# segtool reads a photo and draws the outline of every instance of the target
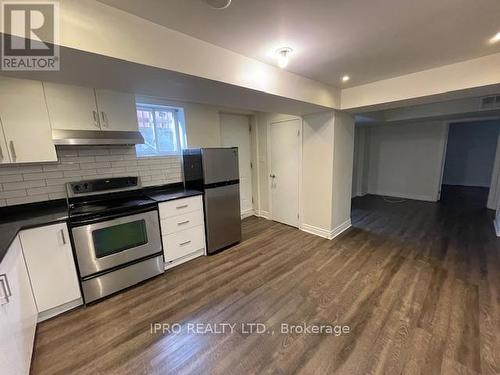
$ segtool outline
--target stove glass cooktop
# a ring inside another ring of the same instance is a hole
[[[70,218],[93,216],[102,216],[111,215],[115,213],[131,210],[131,209],[144,207],[155,204],[155,201],[146,197],[134,198],[129,197],[125,198],[113,199],[106,200],[76,203],[71,206],[69,212]]]

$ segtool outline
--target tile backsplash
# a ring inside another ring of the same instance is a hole
[[[178,182],[182,182],[181,160],[179,156],[154,157],[150,158],[137,158],[134,146],[57,146],[58,163],[44,163],[24,165],[0,165],[0,206],[14,205],[56,199],[65,198],[65,183],[78,180],[126,176],[140,176],[143,186],[152,186]]]

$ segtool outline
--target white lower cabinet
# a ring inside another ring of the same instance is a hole
[[[161,203],[159,205],[160,217],[165,263],[165,268],[171,268],[194,258],[205,254],[205,232],[202,196],[197,196]]]
[[[25,258],[38,311],[40,321],[82,304],[80,289],[72,248],[66,223],[61,223],[20,231],[20,237]]]
[[[37,311],[34,300],[19,238],[17,236],[0,264],[0,374],[16,374],[23,375],[29,373],[37,319]]]

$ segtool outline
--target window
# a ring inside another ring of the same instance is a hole
[[[184,113],[182,108],[143,104],[137,104],[137,113],[139,129],[146,143],[136,145],[136,153],[139,157],[162,156],[180,154],[182,149],[185,145]]]

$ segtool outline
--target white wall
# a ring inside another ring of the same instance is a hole
[[[350,225],[350,208],[354,139],[354,120],[349,114],[333,111],[307,115],[302,118],[302,170],[301,193],[301,229],[325,237],[330,238]],[[254,119],[256,146],[255,150],[258,180],[257,187],[258,200],[254,206],[257,214],[264,217],[270,217],[269,206],[269,178],[268,163],[269,143],[267,129],[272,122],[283,121],[298,118],[295,116],[284,114],[257,113]]]
[[[302,200],[303,210],[302,223],[307,227],[318,228],[326,231],[331,231],[332,213],[333,165],[334,151],[334,114],[331,112],[303,116],[303,145]]]
[[[301,229],[331,239],[350,226],[354,139],[354,119],[348,114],[337,111],[303,116],[303,153],[302,176],[302,220]]]
[[[299,118],[296,116],[286,114],[258,112],[254,117],[253,122],[254,126],[253,129],[255,132],[254,138],[256,141],[256,148],[254,153],[255,157],[253,163],[257,168],[256,176],[257,174],[257,197],[254,196],[254,209],[257,215],[267,218],[270,218],[269,192],[268,147],[268,133],[267,135],[268,126],[271,122],[282,121]]]
[[[354,120],[352,116],[345,112],[335,111],[334,134],[333,182],[332,193],[333,194],[332,205],[332,237],[344,230],[350,226],[351,208],[352,179],[353,165],[354,141]]]
[[[185,102],[153,97],[137,96],[135,100],[145,103],[163,105],[167,106],[182,107],[184,111],[186,132],[187,144],[189,148],[206,147],[221,147],[220,115],[220,108],[219,107],[202,104]]]
[[[67,47],[100,55],[108,56],[122,60],[209,79],[276,95],[328,107],[339,107],[340,90],[332,86],[300,76],[279,68],[242,55],[218,46],[167,28],[131,14],[106,5],[94,0],[63,0],[60,9],[61,45]],[[65,61],[61,61],[62,67]]]
[[[500,53],[456,63],[380,81],[341,90],[341,110],[374,106],[380,104],[421,98],[440,95],[445,97],[451,93],[484,86],[500,84]]]
[[[443,180],[443,184],[454,185],[486,187],[490,187],[491,179],[497,144],[497,138],[500,126],[500,121],[482,121],[480,122],[465,122],[450,124],[446,155],[446,159]]]
[[[355,129],[354,145],[353,166],[352,189],[352,197],[363,196],[367,191],[367,174],[364,167],[367,162],[368,157],[367,152],[368,149],[367,144],[368,137],[367,136],[368,130],[366,127],[356,126]]]
[[[364,167],[368,180],[368,193],[372,194],[430,201],[436,201],[439,193],[442,163],[446,138],[447,125],[443,122],[422,122],[416,123],[370,127],[368,131],[369,137],[367,148],[368,160]]]

